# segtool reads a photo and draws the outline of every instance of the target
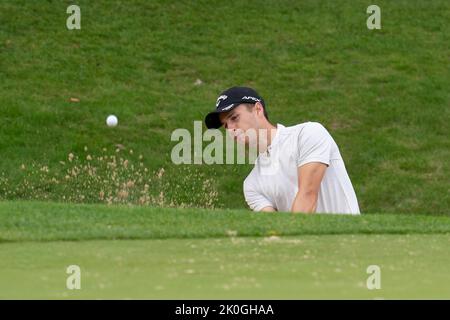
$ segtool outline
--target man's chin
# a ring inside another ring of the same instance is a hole
[[[247,138],[242,140],[238,140],[238,143],[245,145],[247,147],[257,147],[257,143],[258,142],[250,140],[247,136]]]
[[[245,134],[246,133],[242,133],[233,137],[234,141],[238,143],[239,144],[245,145],[246,147],[251,146],[255,146],[257,145],[256,141],[252,141],[255,139],[253,139]]]

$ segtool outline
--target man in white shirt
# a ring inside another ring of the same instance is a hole
[[[228,132],[237,139],[248,145],[255,144],[259,153],[253,169],[244,181],[244,193],[245,199],[250,208],[255,211],[285,211],[309,213],[331,213],[360,214],[357,198],[337,145],[329,133],[321,124],[314,122],[308,122],[289,127],[279,124],[275,126],[269,122],[264,101],[255,90],[245,87],[233,87],[221,93],[217,101],[215,110],[206,116],[205,123],[208,128],[219,128],[223,125]],[[256,131],[256,139],[251,133]]]

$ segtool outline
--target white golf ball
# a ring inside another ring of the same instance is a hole
[[[118,124],[118,120],[116,116],[114,115],[109,115],[106,120],[107,125],[110,127],[114,127]]]

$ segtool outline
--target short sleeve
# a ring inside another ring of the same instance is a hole
[[[311,162],[320,162],[329,165],[331,156],[331,150],[333,143],[333,139],[327,130],[320,123],[314,122],[309,122],[300,132],[298,138],[298,148],[297,165],[298,167]]]
[[[268,206],[275,208],[271,201],[270,201],[255,188],[251,183],[246,180],[245,179],[243,188],[244,192],[244,196],[247,203],[251,210],[255,211],[259,211]]]

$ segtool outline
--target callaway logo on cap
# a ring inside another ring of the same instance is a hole
[[[205,124],[208,129],[216,129],[222,126],[219,116],[220,113],[231,111],[234,108],[243,103],[252,103],[261,102],[265,109],[265,105],[264,101],[255,90],[247,87],[233,87],[226,90],[220,94],[216,102],[216,109],[208,114],[205,118]]]
[[[222,100],[224,100],[228,98],[226,95],[221,95],[217,100],[216,104],[216,108],[217,108],[221,101]]]

